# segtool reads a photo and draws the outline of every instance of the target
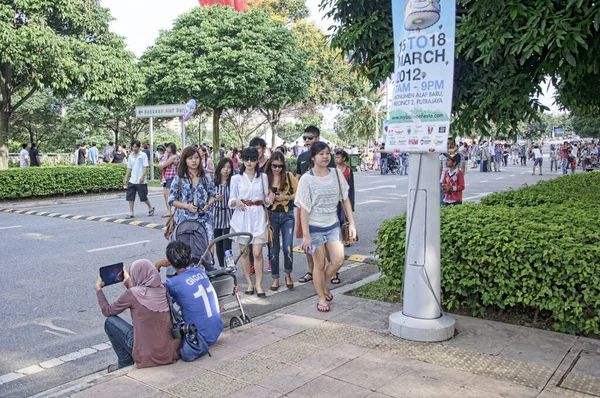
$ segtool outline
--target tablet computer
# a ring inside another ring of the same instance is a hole
[[[102,280],[106,286],[118,283],[123,282],[124,278],[124,266],[122,262],[102,267],[99,269],[99,273]]]

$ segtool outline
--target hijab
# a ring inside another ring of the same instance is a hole
[[[167,290],[162,284],[159,273],[150,260],[142,259],[134,262],[131,266],[129,272],[132,286],[130,290],[139,303],[151,311],[156,312],[168,312],[170,309],[167,299]]]

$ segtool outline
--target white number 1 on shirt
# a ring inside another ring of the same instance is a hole
[[[210,303],[207,293],[211,293],[214,297],[215,302],[218,302],[218,297],[217,299],[216,293],[212,285],[210,285],[207,290],[201,285],[198,286],[198,291],[194,294],[194,298],[202,297],[203,302],[207,313],[207,317],[211,318],[213,314]]]

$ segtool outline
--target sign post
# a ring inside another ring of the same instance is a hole
[[[451,338],[454,333],[455,320],[442,312],[440,294],[440,193],[439,154],[446,151],[449,132],[453,88],[456,0],[392,0],[395,58],[394,88],[389,122],[385,131],[386,151],[410,152],[409,183],[403,292],[403,309],[389,316],[390,333],[406,339],[418,341],[443,341]]]
[[[151,156],[151,159],[148,159],[150,164],[153,163],[154,159],[154,155],[153,134],[153,120],[152,116],[149,120],[149,140]],[[150,180],[154,180],[154,167],[150,166]]]

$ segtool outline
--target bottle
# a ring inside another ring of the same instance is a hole
[[[227,268],[234,267],[235,265],[234,263],[232,250],[227,250],[226,252],[225,250],[225,255],[224,262],[225,260],[225,265]]]

